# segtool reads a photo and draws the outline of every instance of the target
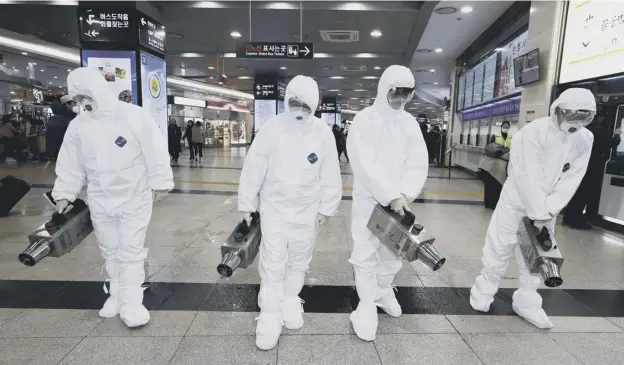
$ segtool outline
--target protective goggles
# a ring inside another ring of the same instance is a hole
[[[581,109],[577,110],[566,109],[560,108],[561,112],[562,119],[567,122],[572,123],[576,123],[580,124],[584,126],[588,125],[594,118],[597,112],[590,110],[585,110]]]
[[[313,112],[312,111],[311,107],[301,100],[297,98],[290,98],[288,101],[288,106],[290,111],[300,111],[307,114],[311,114]]]
[[[405,87],[393,87],[388,91],[387,98],[388,102],[392,105],[397,103],[404,104],[410,101],[414,94],[415,88]]]

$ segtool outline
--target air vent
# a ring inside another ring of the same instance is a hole
[[[355,72],[362,72],[367,70],[366,66],[364,65],[341,65],[340,68],[342,71]]]
[[[416,52],[421,53],[430,53],[433,51],[430,49],[417,49]]]
[[[455,13],[457,10],[456,8],[448,6],[449,7],[439,7],[434,10],[435,13],[443,15],[447,15]]]
[[[359,41],[359,31],[339,30],[319,30],[321,37],[324,41],[331,42],[345,43],[348,42],[355,42]]]
[[[413,72],[418,73],[424,73],[429,72],[429,70],[423,69],[416,69],[418,70],[414,70]]]

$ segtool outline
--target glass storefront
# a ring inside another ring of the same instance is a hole
[[[462,131],[460,144],[483,147],[489,143],[490,143],[492,136],[499,132],[501,126],[504,121],[511,122],[510,131],[513,136],[518,129],[518,125],[519,115],[512,115],[492,118],[488,118],[469,121],[462,123]]]

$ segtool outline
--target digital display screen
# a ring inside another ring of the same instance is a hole
[[[166,83],[166,66],[165,61],[150,54],[145,52],[141,52],[141,83],[142,105],[151,115],[166,139],[168,135],[167,130],[167,106]]]
[[[540,80],[539,59],[539,49],[536,49],[514,59],[513,63],[514,65],[514,74],[515,86],[518,87],[536,82]]]

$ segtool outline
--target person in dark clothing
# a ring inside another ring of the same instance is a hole
[[[438,126],[434,126],[429,134],[429,142],[431,146],[429,154],[430,163],[435,161],[438,165],[440,162],[440,130]]]
[[[344,135],[340,131],[340,127],[337,125],[333,125],[332,129],[332,133],[334,134],[336,145],[338,153],[338,160],[340,161],[341,154],[344,152],[348,162],[349,162],[348,156],[346,153],[345,147],[346,143],[346,139]]]
[[[192,135],[193,123],[192,119],[187,121],[187,126],[184,134],[181,139],[186,139],[187,141],[190,154],[189,160],[193,160],[194,158],[194,146],[192,140]]]
[[[347,151],[347,142],[346,144],[347,138],[347,133],[344,127],[342,127],[339,131],[342,137],[342,151],[344,152],[346,159],[347,157],[347,162],[350,162],[349,159]]]
[[[168,147],[172,162],[177,164],[181,150],[180,140],[182,139],[182,133],[180,128],[175,122],[174,120],[169,123],[168,129]]]
[[[2,160],[8,159],[13,162],[17,159],[17,154],[16,147],[18,143],[18,129],[14,125],[11,119],[11,114],[7,114],[2,116],[2,127],[0,136],[2,142],[4,146],[4,151],[2,156]]]
[[[440,159],[439,164],[444,165],[445,163],[446,146],[447,140],[447,130],[443,129],[440,136],[440,151],[439,156]]]
[[[46,155],[50,160],[55,161],[57,157],[61,147],[65,133],[71,120],[68,116],[66,108],[62,105],[60,101],[52,101],[51,107],[53,114],[48,123],[46,134]]]
[[[587,170],[577,190],[565,209],[563,220],[563,224],[575,229],[586,230],[592,230],[593,224],[597,219],[605,165],[611,156],[612,151],[620,144],[620,132],[619,127],[613,136],[609,128],[604,125],[604,116],[598,114],[593,122],[586,127],[594,136],[593,144]]]

